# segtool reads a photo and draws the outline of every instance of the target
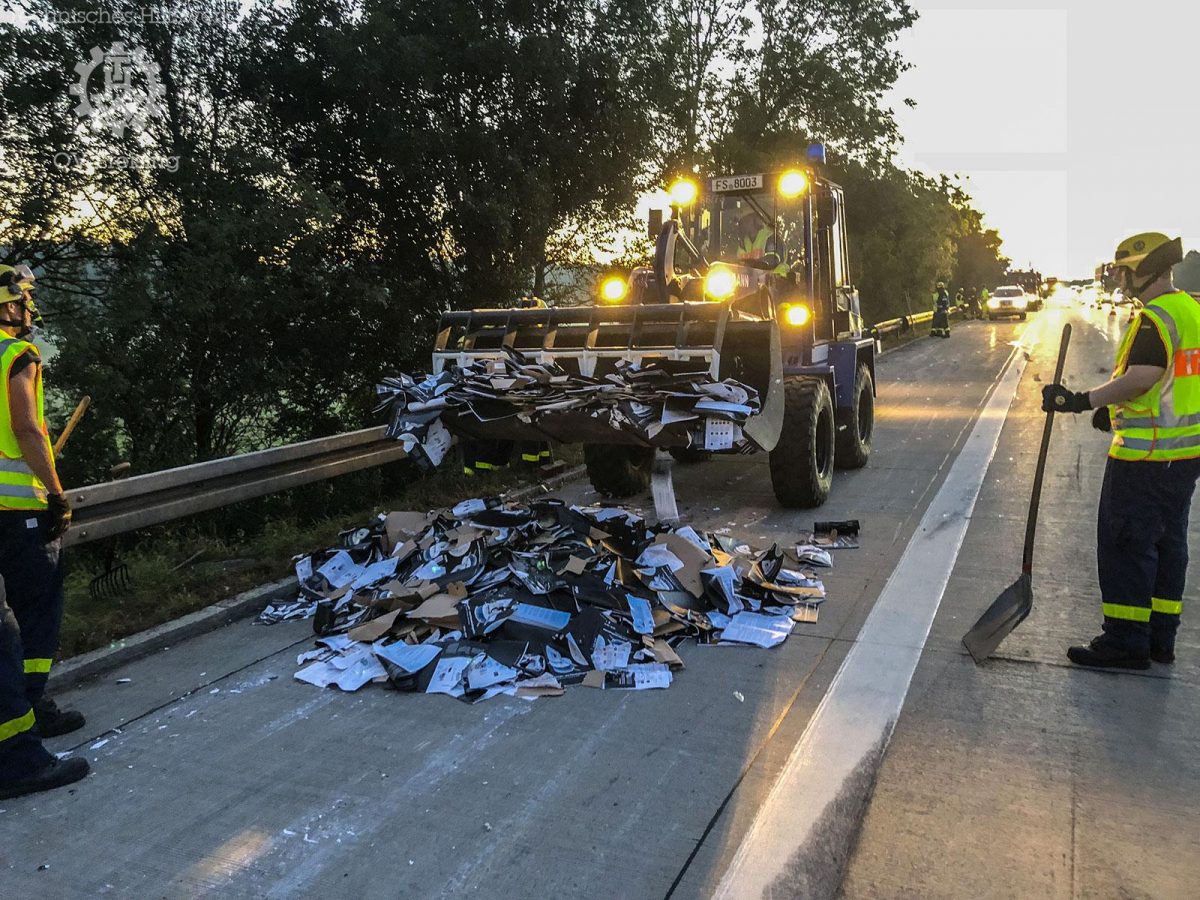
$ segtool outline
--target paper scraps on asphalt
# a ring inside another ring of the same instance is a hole
[[[471,703],[503,694],[526,699],[560,695],[567,685],[633,690],[666,689],[684,665],[678,651],[683,642],[777,647],[799,623],[813,622],[826,590],[813,571],[796,566],[777,546],[758,551],[731,535],[650,522],[625,508],[572,506],[551,498],[516,504],[490,498],[465,501],[450,509],[382,514],[371,524],[343,532],[340,546],[296,559],[300,596],[268,606],[258,621],[265,623],[311,616],[318,635],[315,648],[299,654],[297,680],[352,692],[373,681],[401,691],[445,694]]]
[[[642,365],[621,361],[613,372],[599,379],[571,373],[551,362],[537,363],[507,347],[502,357],[476,360],[465,367],[450,366],[435,375],[416,377],[405,374],[386,378],[375,387],[379,402],[376,412],[388,414],[387,436],[402,441],[411,457],[426,468],[439,465],[449,445],[449,432],[442,418],[452,425],[459,419],[474,424],[512,418],[537,427],[544,417],[585,416],[654,446],[751,452],[758,448],[742,430],[747,420],[762,408],[758,394],[752,387],[731,379],[714,381],[705,362],[654,360]]]

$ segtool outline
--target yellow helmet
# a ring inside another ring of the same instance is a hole
[[[33,290],[34,286],[35,276],[27,265],[20,265],[16,267],[5,265],[0,265],[0,288],[7,289],[0,292],[0,302],[9,302],[20,298],[24,292]]]
[[[1172,239],[1161,233],[1149,232],[1134,235],[1122,241],[1118,246],[1114,255],[1114,266],[1127,268],[1136,277],[1156,277],[1163,274],[1183,259],[1182,243],[1180,238]]]

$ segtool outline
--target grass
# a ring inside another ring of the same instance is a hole
[[[117,642],[122,638],[185,615],[246,590],[286,576],[291,572],[293,555],[335,545],[340,531],[369,522],[379,512],[408,509],[423,510],[450,506],[467,497],[495,495],[524,484],[536,483],[536,476],[526,470],[514,469],[467,478],[449,467],[393,491],[369,494],[372,499],[328,515],[314,514],[313,509],[285,509],[288,513],[269,517],[249,535],[228,524],[237,517],[224,515],[219,526],[202,529],[165,529],[136,537],[137,543],[115,555],[117,562],[128,567],[130,591],[93,599],[88,585],[103,567],[101,550],[68,551],[65,610],[60,642],[60,656],[66,658]],[[582,457],[576,448],[560,448],[555,457],[573,467]],[[339,478],[326,483],[330,494],[338,492]]]

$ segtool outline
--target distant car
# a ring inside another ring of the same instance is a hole
[[[1029,297],[1022,287],[1014,285],[1000,286],[993,292],[988,300],[986,313],[988,320],[1004,317],[1018,316],[1021,320],[1025,320],[1030,303]]]

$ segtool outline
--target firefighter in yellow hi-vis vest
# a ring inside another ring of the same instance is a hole
[[[1172,285],[1172,267],[1183,259],[1182,241],[1157,233],[1142,233],[1122,241],[1115,254],[1114,275],[1123,292],[1145,304],[1119,344],[1112,380],[1090,391],[1077,393],[1056,384],[1043,388],[1043,409],[1076,412],[1095,409],[1093,425],[1113,434],[1100,500],[1097,555],[1104,632],[1087,646],[1069,647],[1068,656],[1075,664],[1108,668],[1147,669],[1151,661],[1173,663],[1175,638],[1180,619],[1188,558],[1187,535],[1190,502],[1200,470],[1200,302]]]
[[[34,277],[28,266],[0,266],[0,580],[0,800],[76,782],[88,774],[88,761],[77,757],[60,760],[44,748],[41,739],[74,731],[85,724],[81,713],[61,710],[44,694],[52,660],[56,652],[63,609],[63,579],[59,540],[70,524],[70,509],[62,492],[44,419],[40,354],[30,341],[36,309],[32,297]]]

